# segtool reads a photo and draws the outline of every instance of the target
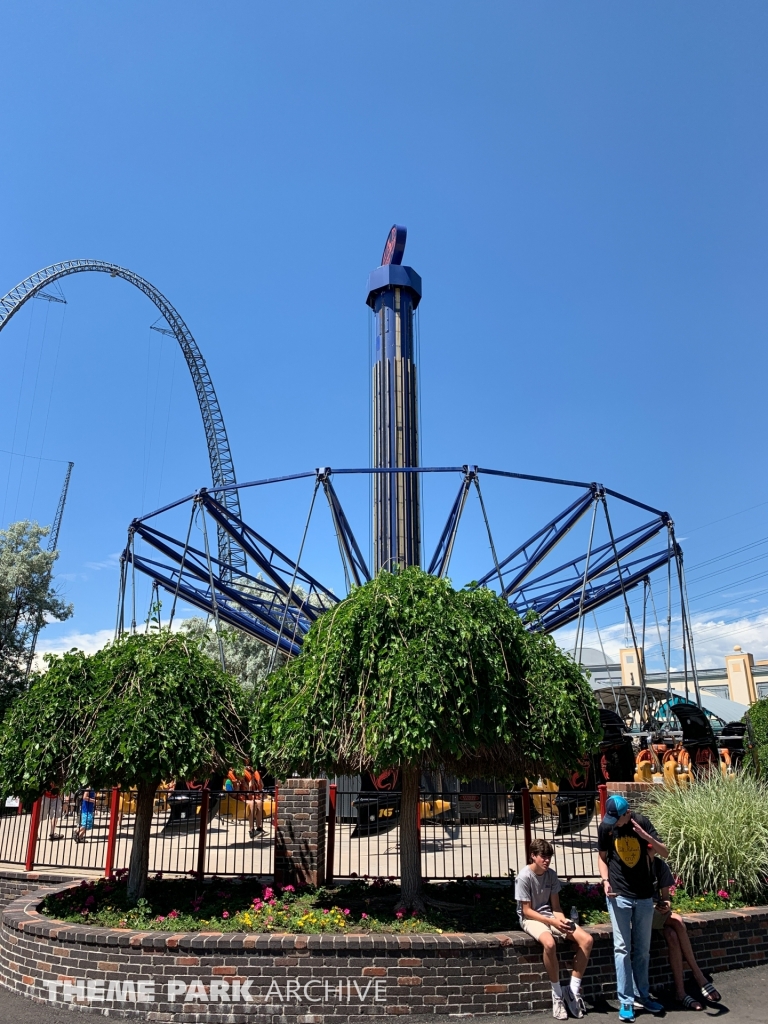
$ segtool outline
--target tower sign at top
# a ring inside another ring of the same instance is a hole
[[[407,236],[407,230],[405,226],[393,225],[389,233],[382,256],[381,265],[401,265]]]

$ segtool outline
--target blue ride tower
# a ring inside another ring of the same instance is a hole
[[[419,466],[417,371],[414,356],[414,314],[422,295],[422,279],[412,268],[401,265],[406,241],[406,228],[396,225],[390,231],[382,258],[382,265],[369,275],[367,303],[375,314],[375,354],[372,385],[373,403],[373,468],[391,470]],[[374,474],[373,516],[374,572],[384,569],[391,571],[395,566],[419,565],[421,560],[419,482],[417,473],[388,472]]]

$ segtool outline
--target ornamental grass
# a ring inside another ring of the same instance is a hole
[[[721,892],[737,892],[744,898],[765,899],[768,888],[768,786],[749,772],[726,776],[717,771],[701,778],[688,788],[655,787],[647,802],[645,809],[669,849],[669,862],[687,892],[703,895]]]

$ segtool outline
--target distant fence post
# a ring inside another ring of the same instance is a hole
[[[607,785],[604,783],[598,785],[599,801],[600,815],[601,821],[606,814],[607,792]]]
[[[107,844],[105,862],[104,873],[106,878],[110,878],[113,872],[115,852],[117,828],[120,808],[120,789],[116,785],[112,790],[111,795]]]
[[[197,867],[197,880],[202,881],[205,871],[206,845],[210,794],[208,789],[203,789],[202,794],[200,808],[199,837]]]
[[[32,871],[34,867],[34,861],[38,836],[41,806],[41,797],[34,802],[32,809],[25,866],[26,871]]]
[[[326,885],[332,885],[334,876],[334,863],[336,820],[337,792],[337,784],[333,783],[329,787],[329,809],[327,830],[326,853]]]
[[[530,851],[532,839],[530,794],[527,786],[521,787],[521,801],[524,832],[524,841],[526,865],[530,862]]]

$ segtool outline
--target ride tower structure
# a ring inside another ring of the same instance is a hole
[[[373,433],[373,469],[378,471],[373,476],[373,502],[374,574],[383,569],[391,571],[397,566],[419,565],[421,561],[420,496],[419,465],[418,404],[417,369],[415,355],[414,315],[422,296],[422,280],[413,268],[402,265],[407,233],[405,227],[394,225],[389,234],[380,266],[369,275],[366,304],[373,310],[375,322],[375,354],[372,377]]]

